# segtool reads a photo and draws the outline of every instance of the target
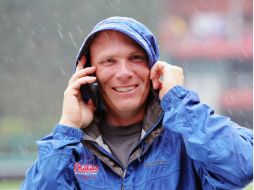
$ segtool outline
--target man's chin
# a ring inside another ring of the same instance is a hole
[[[140,105],[139,103],[131,102],[127,102],[123,103],[122,101],[122,103],[115,106],[117,111],[125,113],[123,112],[138,112],[136,111],[140,109]]]

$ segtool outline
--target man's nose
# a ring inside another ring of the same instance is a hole
[[[117,72],[116,75],[116,77],[120,79],[128,79],[132,77],[133,76],[133,72],[131,67],[129,63],[127,63],[129,62],[125,60],[121,60],[120,62],[119,60]]]

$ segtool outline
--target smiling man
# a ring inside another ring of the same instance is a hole
[[[145,112],[146,101],[150,91],[150,71],[148,64],[147,56],[144,50],[132,40],[132,39],[120,32],[111,30],[107,30],[99,33],[90,48],[92,66],[96,67],[96,75],[101,87],[101,95],[106,106],[106,117],[109,123],[116,125],[129,125],[143,120]]]
[[[182,69],[158,60],[159,54],[158,45],[155,37],[147,27],[132,18],[120,17],[112,17],[99,22],[87,37],[81,47],[77,57],[76,71],[71,78],[64,94],[63,109],[60,121],[56,126],[53,133],[39,141],[39,158],[27,172],[25,180],[20,189],[133,189],[159,190],[238,189],[244,187],[252,180],[252,131],[239,126],[228,118],[214,114],[213,110],[206,105],[200,103],[197,94],[183,86],[184,77]],[[99,102],[94,101],[87,85],[98,83],[98,89],[93,91],[98,96]]]

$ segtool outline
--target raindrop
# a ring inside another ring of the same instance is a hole
[[[83,32],[79,26],[76,26],[78,30],[82,35],[83,33]]]
[[[238,108],[240,109],[238,109],[239,115],[241,115],[241,117],[244,117],[244,113],[243,113],[242,109]]]
[[[60,29],[57,29],[57,31],[59,35],[62,40],[64,39],[64,37]]]
[[[58,21],[57,26],[61,31],[63,28],[62,26]]]
[[[59,64],[61,63],[57,60],[56,59],[56,64],[57,64],[59,69],[60,69],[62,75],[65,76],[66,76],[66,73],[64,69],[62,64]]]
[[[72,33],[70,32],[68,33],[71,41],[75,47],[76,48],[78,48],[78,46],[73,37]]]
[[[72,42],[73,40],[74,42],[74,40],[73,36],[71,32],[68,33],[68,34]]]
[[[35,31],[34,30],[30,30],[30,32],[31,32],[33,37],[37,36],[36,35]]]

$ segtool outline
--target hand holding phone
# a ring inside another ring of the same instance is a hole
[[[96,77],[92,76],[95,73],[96,69],[95,67],[88,67],[84,68],[86,61],[84,57],[78,64],[76,70],[76,72],[74,73],[69,81],[68,87],[66,89],[64,95],[62,114],[59,124],[65,125],[78,128],[83,127],[87,127],[92,122],[94,114],[95,108],[96,101],[95,99],[93,100],[95,103],[91,103],[93,102],[88,100],[94,95],[89,96],[88,92],[90,91],[87,89],[95,88],[93,87],[89,87],[87,86],[95,82],[96,82]],[[86,94],[88,99],[84,102],[84,100],[79,97],[84,97],[82,96]],[[84,87],[84,94],[81,92],[81,88],[83,89]]]

